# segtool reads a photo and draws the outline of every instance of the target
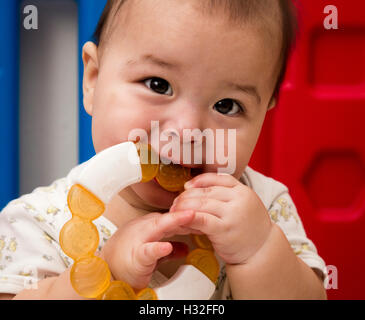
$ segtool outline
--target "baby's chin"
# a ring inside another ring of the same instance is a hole
[[[172,204],[174,199],[178,196],[179,192],[170,192],[162,188],[154,179],[148,182],[135,184],[130,187],[136,194],[140,199],[143,199],[143,202],[147,205],[164,211],[169,210]]]

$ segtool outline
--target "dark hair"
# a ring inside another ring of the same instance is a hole
[[[102,39],[106,29],[107,23],[111,18],[111,13],[118,3],[118,6],[114,12],[114,16],[116,15],[124,3],[128,1],[129,0],[107,0],[107,2],[101,15],[95,30],[93,34],[93,41],[98,45],[99,45]]]
[[[296,8],[293,2],[297,0],[278,0],[279,8],[280,6],[282,25],[282,32],[283,38],[281,52],[281,68],[275,88],[273,96],[277,97],[284,79],[287,67],[288,61],[295,43],[298,27],[298,22]],[[230,16],[230,18],[237,22],[242,18],[253,18],[265,7],[265,1],[261,0],[224,0],[225,8]],[[98,45],[101,43],[110,20],[112,20],[119,11],[123,4],[129,0],[108,0],[93,35],[93,41]],[[210,9],[217,7],[218,5],[222,5],[222,0],[209,0]]]

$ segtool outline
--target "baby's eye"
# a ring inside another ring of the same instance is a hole
[[[159,94],[173,95],[172,94],[172,89],[169,83],[165,80],[157,77],[152,77],[154,78],[151,78],[144,80],[144,82],[148,88]]]
[[[243,109],[238,103],[231,99],[225,99],[221,100],[214,105],[214,109],[219,112],[226,115],[234,115],[236,114],[244,111]]]

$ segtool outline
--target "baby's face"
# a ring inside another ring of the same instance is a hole
[[[155,0],[153,1],[130,1],[124,6],[113,27],[102,54],[90,43],[84,47],[85,76],[84,81],[84,102],[86,111],[92,115],[92,132],[94,145],[96,152],[125,141],[133,129],[140,128],[151,134],[151,121],[158,121],[160,131],[171,130],[181,137],[180,145],[187,144],[183,139],[183,129],[211,130],[215,133],[217,129],[224,129],[227,138],[228,129],[236,129],[236,144],[234,176],[239,178],[249,161],[257,141],[274,89],[278,72],[280,44],[263,26],[248,24],[240,27],[228,24],[224,15],[203,15],[200,10],[194,7],[194,0],[180,1]],[[139,202],[154,208],[168,208],[177,194],[163,190],[155,181],[131,186],[128,192],[135,202]],[[222,164],[206,164],[203,145],[203,165],[199,166],[203,172],[216,172]],[[274,24],[269,29],[277,35],[280,34],[279,27]],[[159,153],[168,142],[161,140]],[[228,144],[219,151],[228,153]],[[183,155],[181,150],[181,157],[173,162],[182,161]]]

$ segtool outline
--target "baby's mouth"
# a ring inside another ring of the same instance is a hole
[[[191,164],[177,163],[179,162],[172,160],[174,159],[167,158],[161,155],[160,154],[160,158],[163,164],[164,163],[170,163],[176,166],[178,166],[188,168],[190,169],[190,174],[193,178],[194,177],[204,172],[204,169],[203,164]]]
[[[204,171],[203,167],[198,167],[196,168],[191,168],[191,175],[194,179],[194,177],[199,175],[203,173]]]
[[[152,163],[142,164],[142,182],[147,182],[153,179],[155,183],[167,191],[175,193],[176,192],[183,192],[185,183],[203,172],[203,165],[199,164],[190,164],[180,163],[180,159],[173,159],[170,157],[162,154],[155,151],[151,145],[145,145],[137,144],[138,146],[139,156],[141,151],[148,152],[148,163],[153,159],[153,153],[157,156],[159,160],[156,167],[156,163]]]

